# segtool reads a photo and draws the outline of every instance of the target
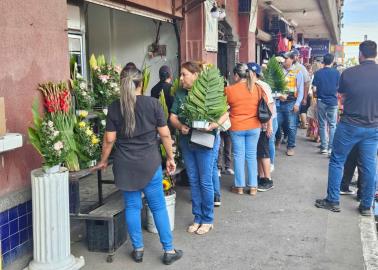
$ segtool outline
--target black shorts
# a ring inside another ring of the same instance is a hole
[[[269,149],[269,139],[265,131],[262,131],[259,138],[257,148],[257,158],[270,158]]]

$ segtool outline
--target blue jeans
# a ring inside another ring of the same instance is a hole
[[[173,250],[172,239],[173,241],[172,233],[170,228],[169,219],[164,196],[162,181],[163,178],[161,165],[156,172],[152,179],[146,187],[137,191],[125,191],[124,196],[125,210],[126,222],[131,241],[134,249],[139,249],[144,247],[143,242],[143,238],[141,224],[141,213],[142,205],[141,192],[143,192],[147,200],[148,205],[153,215],[155,224],[159,234],[161,244],[162,244],[164,251],[168,251]]]
[[[257,129],[253,129],[242,131],[230,131],[233,146],[234,166],[235,171],[234,182],[234,187],[246,187],[245,170],[245,164],[247,161],[248,181],[247,186],[252,187],[257,187],[257,145],[260,134],[260,128],[255,128]]]
[[[286,126],[288,135],[288,139],[287,148],[293,148],[297,145],[295,144],[296,140],[297,126],[298,117],[298,113],[295,113],[293,110],[295,103],[295,101],[290,101],[286,102],[280,102],[280,106],[278,107],[277,108],[277,112],[278,130],[281,130],[281,128],[285,128],[285,124]]]
[[[214,195],[220,198],[221,197],[220,186],[220,179],[218,173],[218,161],[219,149],[221,141],[220,135],[218,133],[217,135],[214,144],[213,152],[214,158],[212,173],[212,179],[214,190]]]
[[[320,100],[318,98],[317,106],[318,112],[319,130],[321,142],[321,149],[324,150],[332,149],[332,144],[336,128],[338,107],[337,106],[333,106],[327,105]],[[327,143],[327,124],[329,127],[329,140]]]
[[[190,144],[189,145],[188,139],[180,139],[180,145],[189,181],[191,190],[192,208],[192,212],[194,216],[194,223],[203,224],[212,224],[214,219],[214,189],[213,182],[214,154],[214,150]]]
[[[272,127],[273,131],[272,135],[269,139],[269,151],[271,164],[274,165],[275,159],[275,143],[276,139],[275,135],[278,129],[278,124],[277,117],[276,117],[272,119]]]
[[[333,143],[333,148],[329,165],[328,180],[327,201],[338,203],[339,201],[339,194],[343,171],[343,167],[347,157],[354,145],[358,145],[361,165],[361,201],[361,207],[371,207],[375,193],[375,182],[377,166],[377,155],[378,133],[378,128],[367,128],[355,126],[341,121],[337,126]]]

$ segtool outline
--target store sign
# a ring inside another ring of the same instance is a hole
[[[312,48],[311,52],[311,56],[317,57],[321,56],[321,57],[328,53],[329,53],[330,47],[330,41],[325,39],[306,39],[305,42]]]

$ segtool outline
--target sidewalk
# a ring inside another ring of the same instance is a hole
[[[185,232],[187,225],[192,222],[189,187],[177,187],[176,218],[174,235],[176,247],[184,251],[184,258],[171,266],[165,266],[159,261],[162,253],[157,235],[144,231],[145,245],[144,263],[135,264],[128,255],[132,249],[129,242],[118,249],[113,263],[106,263],[106,254],[88,252],[85,241],[77,242],[72,245],[72,252],[77,256],[81,255],[85,257],[86,265],[83,270],[159,269],[202,270],[212,269],[233,270],[276,270],[280,269],[291,270],[364,270],[363,248],[361,241],[360,223],[361,219],[357,209],[358,204],[353,196],[342,197],[340,214],[313,207],[315,199],[325,197],[328,158],[317,153],[318,149],[314,143],[305,141],[304,132],[299,133],[295,157],[284,156],[284,145],[277,154],[276,170],[273,175],[275,189],[265,193],[258,193],[256,197],[232,194],[228,190],[232,183],[232,177],[222,176],[222,206],[216,210],[215,229],[205,236],[191,235]]]

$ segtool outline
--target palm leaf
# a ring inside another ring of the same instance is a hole
[[[263,71],[264,77],[264,81],[269,84],[269,85],[274,92],[283,92],[287,87],[287,83],[285,80],[285,75],[282,69],[280,64],[277,60],[276,57],[273,56],[269,61],[267,65],[267,69]]]

